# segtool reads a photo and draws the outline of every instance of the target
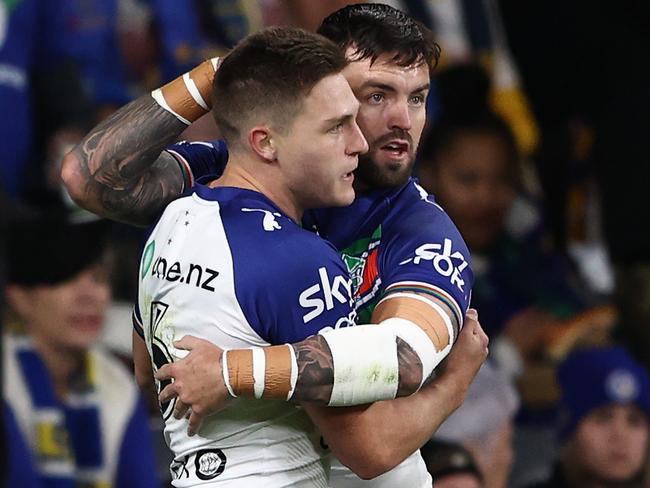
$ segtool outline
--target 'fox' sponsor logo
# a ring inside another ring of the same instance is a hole
[[[158,257],[151,268],[151,276],[171,282],[178,282],[213,292],[216,290],[211,284],[213,280],[219,276],[219,272],[197,264],[191,263],[186,267],[182,266],[178,260],[170,264],[164,257]]]
[[[340,275],[334,277],[333,281],[330,280],[326,267],[322,267],[318,270],[320,282],[304,290],[299,297],[299,302],[302,307],[309,310],[302,318],[305,324],[319,316],[326,310],[328,311],[333,309],[336,301],[343,304],[347,303],[352,304],[351,292],[352,288],[351,281]]]
[[[402,261],[399,265],[404,265],[411,262],[417,266],[423,261],[431,262],[435,271],[441,275],[449,278],[452,284],[456,285],[458,289],[462,291],[465,283],[461,276],[462,271],[468,266],[466,259],[460,251],[452,252],[452,240],[445,238],[443,244],[434,244],[430,243],[422,245],[416,249],[414,257]]]

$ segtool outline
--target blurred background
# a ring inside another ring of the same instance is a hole
[[[650,50],[650,3],[645,1],[561,0],[406,0],[386,2],[411,14],[433,30],[443,52],[428,101],[428,121],[418,154],[416,176],[451,216],[471,249],[476,279],[472,302],[491,341],[490,356],[462,406],[443,426],[425,450],[427,464],[442,486],[468,487],[583,486],[647,486],[650,395],[647,372],[650,363],[650,208],[645,191],[650,178],[650,77],[642,59]],[[69,341],[83,359],[67,366],[86,379],[89,359],[126,371],[131,368],[131,316],[143,230],[100,221],[74,207],[58,179],[62,158],[93,126],[121,106],[192,68],[205,58],[223,54],[245,35],[267,25],[294,25],[314,30],[326,15],[350,2],[339,0],[0,0],[0,222],[5,258],[0,274],[5,295],[3,344],[4,440],[11,447],[20,444],[21,404],[33,393],[28,385],[16,385],[11,376],[26,368],[50,367],[48,360],[34,365],[28,358],[35,342]],[[125,467],[125,475],[142,480],[136,486],[168,486],[167,457],[155,406],[143,403],[134,391],[119,428],[135,438],[132,424],[148,425],[151,444],[123,444],[115,454],[146,451],[139,469]],[[25,448],[49,459],[68,459],[79,445],[95,446],[99,439],[60,443],[56,420],[37,426],[39,437],[23,439]],[[43,410],[60,394],[92,395],[105,387],[98,372],[91,381],[61,386],[52,381],[50,397],[38,401]],[[186,130],[183,139],[210,140],[219,137],[208,116]],[[82,338],[51,332],[60,320],[85,320],[88,334]],[[64,304],[90,302],[82,317],[65,317]],[[129,389],[133,383],[127,374],[110,389]],[[88,256],[82,252],[91,245],[99,251]],[[4,463],[21,462],[12,454]],[[91,401],[96,415],[100,401]],[[91,415],[65,411],[60,415]]]

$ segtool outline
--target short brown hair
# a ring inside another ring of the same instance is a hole
[[[434,40],[432,31],[409,15],[388,5],[377,3],[355,3],[344,7],[334,12],[324,19],[318,29],[318,33],[335,42],[343,52],[352,47],[355,51],[353,56],[354,60],[370,59],[372,64],[379,57],[385,54],[393,54],[392,60],[398,65],[406,67],[414,65],[426,64],[431,72],[436,68],[440,55],[440,47]]]
[[[319,81],[328,76],[341,72],[347,64],[345,57],[336,44],[317,34],[296,28],[282,27],[270,27],[244,38],[226,57],[216,73],[213,89],[213,115],[223,137],[230,146],[236,144],[243,128],[255,114],[263,114],[269,117],[279,131],[287,129],[301,108],[304,98]]]

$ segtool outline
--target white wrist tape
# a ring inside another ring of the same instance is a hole
[[[294,392],[298,376],[298,368],[293,347],[289,343],[280,346],[260,347],[255,347],[240,349],[225,350],[222,355],[222,367],[224,383],[231,396],[235,397],[240,396],[259,399],[268,398],[290,400]]]
[[[266,368],[266,359],[264,350],[260,347],[252,348],[253,358],[253,367],[254,389],[254,396],[256,399],[260,399],[264,393]]]
[[[173,80],[162,87],[152,91],[151,95],[162,108],[172,114],[184,124],[189,125],[210,110],[211,103],[212,83],[220,62],[219,58],[213,58],[200,64],[192,70]]]
[[[188,120],[179,114],[170,107],[164,97],[160,88],[158,88],[151,92],[151,95],[158,104],[165,110],[169,112],[173,115],[180,121],[189,126],[192,122]]]
[[[238,397],[234,392],[230,382],[230,376],[229,374],[227,356],[228,350],[224,350],[222,354],[222,372],[225,385],[230,395],[234,398]]]
[[[287,395],[287,402],[291,399],[293,395],[297,381],[298,375],[298,368],[297,361],[294,348],[291,344],[287,344],[290,352],[291,367],[290,382],[290,388]]]

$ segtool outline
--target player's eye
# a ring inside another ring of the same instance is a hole
[[[329,131],[330,132],[334,133],[338,133],[342,131],[343,127],[343,122],[340,122],[330,128]]]
[[[424,104],[425,100],[425,96],[421,94],[417,94],[419,95],[413,95],[410,99],[410,104],[412,105],[419,106]]]
[[[373,93],[368,97],[368,101],[373,104],[377,104],[382,102],[385,98],[383,94],[381,93]]]

